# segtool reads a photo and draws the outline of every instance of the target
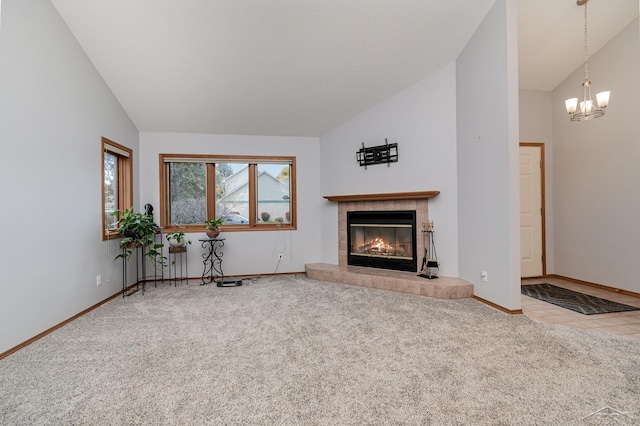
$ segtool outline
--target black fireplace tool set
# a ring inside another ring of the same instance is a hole
[[[419,275],[417,276],[429,279],[434,279],[438,278],[434,271],[439,268],[433,234],[434,233],[433,229],[434,225],[433,221],[429,221],[422,229],[423,243],[424,250],[421,269]]]

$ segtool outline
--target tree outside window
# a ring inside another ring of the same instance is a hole
[[[196,163],[178,162],[169,164],[170,184],[170,223],[173,225],[181,225],[202,224],[206,219],[206,163]]]

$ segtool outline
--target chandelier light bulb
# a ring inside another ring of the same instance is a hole
[[[597,103],[599,108],[605,108],[608,106],[610,94],[610,91],[604,91],[596,94]]]
[[[577,98],[566,99],[565,104],[567,113],[572,114],[576,112],[578,102],[578,98]]]

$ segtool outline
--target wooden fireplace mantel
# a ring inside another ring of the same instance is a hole
[[[324,196],[322,197],[332,202],[366,201],[383,201],[392,200],[415,199],[424,199],[433,198],[441,192],[439,191],[419,191],[417,192],[405,192],[389,193],[367,194],[342,195],[328,196]]]

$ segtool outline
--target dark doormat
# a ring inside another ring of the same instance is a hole
[[[619,312],[640,310],[640,308],[615,302],[581,293],[546,283],[541,284],[521,285],[521,292],[522,294],[586,315]]]

